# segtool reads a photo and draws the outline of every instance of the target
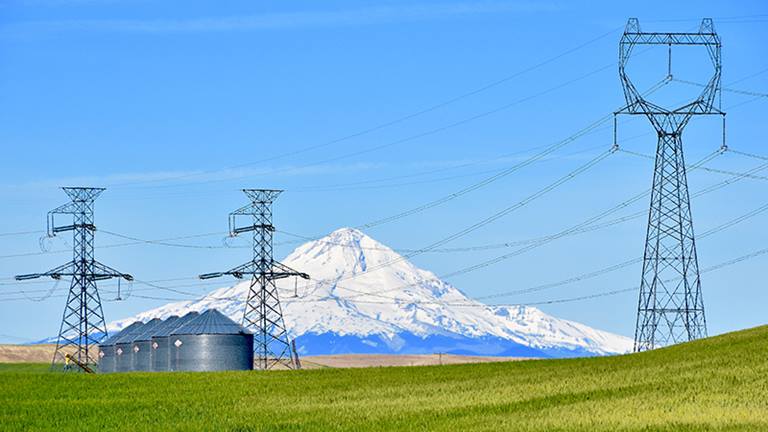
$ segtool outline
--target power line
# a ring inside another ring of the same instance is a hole
[[[50,298],[58,288],[61,280],[55,280],[50,289],[44,291],[46,293],[39,297],[35,297],[29,296],[27,292],[23,291],[19,291],[20,295],[21,294],[27,299],[34,302],[41,302],[46,300]]]
[[[618,27],[533,65],[475,89],[430,106],[426,108],[386,122],[341,137],[324,143],[312,145],[293,151],[247,163],[235,165],[224,169],[225,170],[245,167],[301,154],[355,138],[392,126],[434,111],[491,89],[549,64],[617,32],[622,27]],[[223,171],[220,169],[216,170],[209,170],[198,173],[189,174],[154,180],[117,184],[112,186],[124,186],[162,181],[175,180]]]
[[[609,291],[583,296],[560,299],[522,304],[518,305],[507,305],[510,306],[541,305],[572,302],[585,300],[614,295],[626,292],[636,292],[640,287],[636,286],[631,288]],[[718,264],[714,266],[700,270],[700,273],[706,273],[718,270],[768,253],[768,247]]]
[[[752,96],[763,97],[768,97],[768,93],[763,93],[751,91],[735,89],[727,88],[723,87],[725,88],[721,88],[721,91],[724,91],[739,94]],[[700,87],[705,87],[707,85],[691,81],[674,78],[673,77],[673,81],[690,85]]]
[[[602,124],[610,120],[611,114],[600,119],[581,130],[559,142],[555,143],[543,151],[524,161],[510,168],[480,182],[469,186],[466,188],[411,209],[391,216],[370,222],[357,226],[358,229],[366,229],[412,215],[452,200],[473,191],[502,178],[542,158],[561,147],[585,135]],[[667,77],[646,91],[642,96],[648,96],[669,82],[670,78]]]
[[[459,303],[446,305],[460,307],[504,307],[527,306],[545,305],[580,301],[609,296],[627,292],[635,292],[641,287],[635,286],[630,288],[606,291],[593,294],[574,297],[556,299],[534,302],[507,304],[500,304],[492,305]],[[700,273],[706,273],[718,270],[768,253],[768,247],[718,264],[700,271]],[[384,302],[356,301],[356,303],[375,303],[384,304]]]
[[[735,20],[750,19],[768,17],[768,14],[753,14],[751,15],[730,16],[726,17],[713,17],[718,23],[722,22],[726,22]],[[698,23],[701,21],[700,18],[687,18],[683,19],[666,19],[644,20],[644,22],[656,23],[679,22],[694,22]],[[693,27],[694,29],[697,27]]]
[[[201,245],[194,245],[174,243],[170,243],[170,241],[214,236],[215,235],[226,235],[226,232],[217,232],[187,235],[154,240],[148,240],[104,230],[99,229],[100,232],[120,238],[133,240],[130,242],[102,245],[98,248],[112,248],[129,246],[143,244],[148,244],[180,248],[201,249],[241,248],[243,246],[231,246],[223,245],[219,246]],[[34,256],[50,254],[70,253],[70,250],[55,250],[36,252],[32,252],[4,255],[0,255],[0,259]]]
[[[214,248],[212,247],[205,246],[201,247],[193,245],[174,245],[172,246],[182,247],[203,248]],[[147,243],[151,243],[158,244],[161,242],[157,241],[136,239],[140,241],[136,243],[138,243],[142,242]],[[106,247],[113,247],[122,246],[122,245],[110,245]],[[422,251],[420,250],[413,250],[416,251]],[[123,244],[123,245],[127,245],[128,244]]]
[[[768,72],[768,68],[766,68],[758,71],[749,75],[743,77],[734,81],[731,81],[731,82],[727,84],[730,86],[747,80],[763,74],[767,72]]]
[[[607,215],[626,207],[647,195],[647,190],[598,215],[591,218],[575,227],[568,230],[572,233],[577,233],[593,231],[618,224],[641,216],[645,212],[641,211],[599,224],[588,226],[588,222],[600,220]],[[471,250],[483,250],[491,248],[505,247],[546,242],[561,237],[563,233],[558,233],[537,238],[493,245],[485,245],[463,248],[443,249],[447,252]],[[712,185],[692,195],[695,198],[705,194],[713,192],[729,185],[744,178],[748,178],[754,173],[765,169],[768,164],[762,164],[745,173],[740,173],[733,178]],[[719,152],[715,152],[688,168],[692,169],[696,169],[716,155]],[[207,233],[178,237],[174,238],[186,238],[206,236],[219,233]],[[153,281],[155,282],[195,279],[192,277],[167,279]],[[289,235],[298,236],[304,239],[317,241],[312,238],[282,231],[281,232]],[[405,251],[420,252],[425,253],[424,249],[411,249]],[[7,284],[1,282],[0,285],[9,285],[18,286],[18,283]],[[731,149],[727,151],[737,151]]]
[[[542,241],[494,258],[461,269],[438,277],[435,279],[447,278],[471,272],[483,268],[510,258],[516,256],[520,255],[554,240],[558,239],[576,232],[581,229],[590,225],[640,200],[648,194],[651,190],[646,190],[613,207],[578,224],[553,235]],[[705,157],[694,165],[701,165],[708,162],[718,155],[722,154],[722,150],[718,150]],[[404,288],[405,286],[380,291],[380,293],[397,290]],[[361,295],[370,295],[370,293],[361,293]]]
[[[569,144],[610,120],[613,114],[608,114],[573,134],[551,145],[542,151],[527,159],[495,175],[468,186],[460,190],[421,205],[402,212],[357,226],[358,229],[365,229],[373,227],[409,216],[443,204],[486,186],[499,180],[547,156],[557,150]],[[669,81],[665,79],[650,88],[648,94],[653,93],[664,85]]]
[[[742,175],[742,173],[726,170],[719,169],[700,166],[694,167],[690,166],[686,166],[687,169],[695,170],[694,169],[720,174],[731,176],[737,176]],[[629,150],[622,148],[621,147],[618,151],[622,153],[646,159],[654,161],[655,157],[651,155]],[[760,180],[768,180],[768,177],[764,176],[755,175],[749,174],[751,175],[745,175],[745,178]],[[725,151],[731,151],[729,149]]]
[[[474,297],[475,300],[481,300],[504,297],[514,295],[532,293],[573,283],[578,282],[596,277],[618,270],[625,268],[642,261],[642,257],[637,257],[632,259],[625,261],[590,272],[571,277],[557,282],[539,285],[533,287],[478,297]],[[763,205],[745,214],[704,232],[697,237],[701,238],[706,238],[711,236],[768,210],[768,204]]]
[[[119,245],[103,246],[106,247],[115,247],[133,244],[148,244],[180,248],[205,249],[211,249],[234,248],[238,246],[228,246],[222,245],[218,246],[208,245],[194,245],[173,243],[163,240],[148,240],[126,235],[104,230],[100,230],[100,231],[113,236],[134,241],[134,243],[126,243]],[[209,236],[216,235],[227,234],[222,232],[216,233],[209,233],[172,238],[167,240],[175,240]]]
[[[542,241],[541,243],[535,244],[489,260],[446,274],[438,276],[433,280],[439,280],[477,270],[529,251],[547,243],[547,241]],[[598,220],[642,198],[648,194],[649,190],[647,190],[642,193],[635,196],[606,211],[583,222],[559,233],[551,236],[551,239],[556,239],[564,236],[578,228],[585,225]],[[721,189],[750,175],[751,174],[768,168],[768,162],[754,168],[747,173],[743,173],[733,178],[715,184],[703,189],[692,195],[693,198]],[[413,285],[412,283],[394,288],[380,291],[376,294],[362,292],[346,287],[341,287],[347,290],[360,293],[355,297],[371,295],[376,296],[386,292],[397,291]],[[697,166],[707,162],[717,155],[722,153],[717,151],[693,165]],[[645,213],[641,211],[630,216],[639,216]]]
[[[555,91],[608,69],[614,67],[614,64],[608,64],[578,77],[567,81],[534,94],[513,101],[483,112],[437,127],[399,139],[363,149],[357,150],[303,165],[286,168],[276,169],[264,172],[260,175],[273,175],[292,171],[297,169],[301,169],[313,167],[366,154],[401,144],[449,130],[488,116],[492,115],[528,101]],[[193,182],[197,184],[207,184],[224,182],[249,177],[247,174],[243,176],[235,176],[224,179],[199,181]],[[172,188],[182,186],[175,183],[175,185],[168,185],[154,186],[154,188]]]
[[[551,145],[541,152],[495,175],[473,184],[458,191],[398,214],[364,224],[357,227],[359,229],[365,229],[400,219],[446,203],[501,179],[545,157],[568,144],[589,133],[612,118],[612,114],[608,114],[595,122],[566,138]],[[222,247],[214,247],[172,244],[167,243],[163,240],[156,241],[150,240],[145,240],[138,238],[105,231],[106,234],[117,235],[135,241],[136,243],[109,245],[103,247],[117,247],[140,243],[161,244],[165,246],[180,247],[195,249],[213,249]],[[665,78],[649,88],[646,94],[650,94],[667,84],[669,80]],[[0,256],[0,259],[38,255],[41,253],[24,253]],[[167,240],[178,240],[186,237],[175,237]],[[51,253],[60,253],[66,251],[54,251]]]
[[[636,286],[631,288],[607,291],[583,296],[564,298],[535,302],[500,304],[488,305],[479,303],[475,304],[467,303],[438,303],[441,305],[457,307],[504,307],[531,306],[562,303],[580,301],[619,294],[626,292],[633,292],[640,288]],[[768,247],[717,264],[701,270],[701,274],[719,270],[763,255],[768,254]],[[192,301],[204,298],[209,298],[213,300],[239,300],[241,297],[227,297],[211,298],[207,296],[200,297],[196,299],[185,299],[162,297],[139,295],[135,294],[132,296],[147,299],[169,301]],[[338,298],[341,300],[364,304],[391,304],[391,302],[356,300],[348,298]],[[439,304],[435,302],[412,302],[404,301],[403,304]],[[23,298],[0,299],[0,302],[25,300],[27,298]],[[327,300],[322,298],[313,300],[300,300],[300,302],[305,302],[309,301],[316,302]],[[479,297],[471,300],[476,300],[484,297]]]
[[[510,206],[503,209],[463,229],[441,239],[412,253],[406,255],[395,261],[401,261],[412,257],[441,246],[466,235],[495,221],[527,205],[587,171],[609,156],[614,153],[613,149],[602,153],[576,169],[559,178],[554,182]],[[391,265],[391,263],[375,266],[367,268],[367,273]]]
[[[191,235],[157,240],[149,240],[127,235],[104,230],[99,230],[107,234],[134,241],[130,243],[108,245],[102,246],[106,248],[127,246],[145,243],[155,245],[183,248],[206,249],[247,248],[247,246],[213,245],[195,245],[172,243],[168,243],[167,240],[174,240],[227,234],[222,232]],[[434,249],[429,252],[440,253],[464,252],[508,247],[521,244],[521,242],[509,242],[500,244],[475,246],[459,248]],[[733,176],[740,175],[741,173],[710,168],[699,166],[689,166],[688,169],[696,169]],[[284,231],[277,231],[284,234],[310,241],[321,241],[316,238],[305,236]],[[620,148],[619,151],[628,154],[653,160],[652,156]],[[0,256],[2,258],[37,255],[42,254],[36,252],[21,254]],[[415,249],[408,249],[396,248],[395,251],[406,253],[415,252],[419,250]],[[768,177],[752,175],[749,175],[748,178],[768,180]],[[298,243],[295,241],[284,241],[276,244],[293,244]],[[521,241],[524,243],[534,242],[539,239]],[[50,251],[46,253],[70,252],[63,250],[61,251]],[[366,249],[381,250],[382,248],[362,248]],[[343,244],[333,243],[337,245],[344,246]]]
[[[635,292],[639,289],[639,285],[630,288],[606,291],[588,295],[540,301],[536,302],[514,303],[488,305],[481,303],[456,303],[413,301],[402,300],[402,305],[428,304],[457,307],[484,308],[509,307],[532,306],[574,302],[609,296],[627,292]],[[714,271],[767,254],[768,254],[768,247],[718,264],[700,271],[706,273]],[[341,301],[350,301],[361,304],[391,304],[391,302],[360,300],[352,300],[348,298],[336,298]],[[327,299],[318,299],[317,301],[322,301]],[[401,299],[392,299],[396,301]]]
[[[484,296],[475,298],[475,300],[495,298],[538,291],[545,289],[552,288],[591,278],[617,270],[638,262],[641,258],[634,259],[560,281],[529,288]],[[699,238],[705,238],[768,210],[768,203],[743,215],[700,234]],[[186,291],[177,290],[172,286],[165,286],[157,285],[153,282],[177,281],[195,279],[194,277],[184,277],[147,281],[138,280],[134,282],[153,288],[184,295],[197,296],[199,294]],[[646,212],[641,211],[601,224],[592,226],[587,229],[591,230],[598,229],[638,217]],[[50,290],[27,290],[1,293],[0,295],[8,295],[27,294],[37,292],[46,292]],[[207,286],[216,284],[208,282],[178,285],[175,287],[202,286]],[[535,240],[539,242],[551,239],[556,235],[549,235]],[[710,187],[703,192],[710,192],[717,189]],[[695,193],[693,197],[700,197],[703,193]],[[623,203],[613,208],[624,208]],[[637,200],[634,197],[624,203]],[[339,245],[343,244],[332,242],[324,242]],[[451,275],[444,275],[439,278],[449,277]],[[533,241],[529,240],[517,243],[532,242]],[[748,177],[747,173],[742,176]],[[396,289],[406,288],[403,286]],[[697,166],[693,164],[692,169]],[[50,294],[44,297],[49,298]],[[105,287],[110,285],[102,285]]]
[[[19,235],[38,234],[45,232],[41,230],[33,230],[31,231],[24,231],[14,232],[0,233],[0,237],[15,236]]]
[[[747,157],[760,160],[768,161],[768,156],[764,156],[753,153],[745,152],[737,150],[731,149],[729,149],[729,153],[730,152]]]
[[[592,231],[615,225],[641,216],[645,212],[641,211],[599,224],[587,226],[589,222],[593,222],[601,219],[605,216],[626,207],[647,195],[647,190],[598,215],[591,218],[568,230],[572,234]],[[767,168],[768,164],[762,164],[745,173],[741,173],[733,178],[715,184],[693,194],[693,198],[718,190],[744,178],[750,177],[754,172],[758,172]],[[523,244],[536,244],[537,247],[555,239],[562,237],[564,233],[560,233],[516,242],[501,244],[501,246],[508,247]],[[714,152],[689,168],[696,169],[720,152]],[[193,277],[156,280],[152,282],[158,282],[195,279]],[[146,280],[138,282],[163,290],[163,287],[158,285],[149,285]],[[495,247],[499,245],[485,245],[478,247],[470,247],[474,249],[486,249],[490,246]],[[198,234],[176,238],[184,238],[204,236],[210,234]],[[0,285],[8,285],[19,286],[17,283],[10,284],[0,283]],[[519,255],[521,253],[514,251],[511,256]],[[206,283],[197,283],[196,285],[209,285]],[[195,295],[197,294],[185,292],[186,295]],[[414,249],[415,252],[424,251],[420,249]],[[312,238],[301,236],[305,239],[312,240]],[[460,250],[464,250],[469,248],[454,248]],[[460,271],[465,273],[467,268]],[[296,236],[295,234],[285,233],[287,234]],[[447,274],[440,277],[448,277]]]

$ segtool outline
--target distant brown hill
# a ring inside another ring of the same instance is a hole
[[[465,356],[444,354],[416,355],[389,355],[367,354],[346,354],[342,355],[305,356],[301,358],[303,367],[307,369],[326,368],[349,368],[399,366],[417,366],[447,364],[480,363],[519,360],[523,358],[502,357]],[[56,344],[39,344],[37,345],[0,345],[0,363],[50,363]]]

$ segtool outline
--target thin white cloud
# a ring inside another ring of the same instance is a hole
[[[124,173],[100,176],[86,176],[53,178],[36,180],[23,183],[0,185],[0,190],[9,191],[22,191],[51,189],[66,185],[89,185],[109,187],[123,187],[138,188],[172,184],[193,184],[201,182],[212,182],[216,183],[236,180],[267,177],[292,177],[361,172],[367,172],[374,169],[380,169],[387,165],[382,163],[365,162],[346,164],[322,164],[307,166],[288,165],[259,168],[242,168],[218,170],[214,172],[198,171],[168,171]]]
[[[124,19],[56,20],[11,23],[5,26],[5,32],[52,32],[85,31],[143,33],[188,33],[211,32],[252,31],[322,27],[353,26],[446,18],[481,14],[551,12],[563,10],[559,3],[546,1],[514,0],[510,1],[465,2],[457,3],[416,4],[397,6],[381,6],[344,10],[291,12],[236,16],[180,19],[138,20]]]
[[[368,173],[391,169],[393,164],[385,162],[362,162],[341,164],[280,165],[268,167],[252,167],[230,168],[212,171],[166,171],[123,173],[99,176],[84,176],[41,179],[21,183],[0,185],[0,192],[27,192],[53,189],[67,185],[90,185],[102,187],[124,189],[158,189],[173,188],[184,185],[194,187],[201,184],[222,184],[268,178],[273,179],[282,179],[302,177],[312,177],[343,174]],[[422,160],[394,164],[399,168],[428,170],[420,174],[416,173],[413,177],[434,174],[429,170],[446,171],[470,168],[507,166],[530,158],[531,152],[523,152],[518,155],[498,156],[494,157],[435,160]],[[600,150],[596,148],[590,148],[573,153],[553,154],[541,159],[542,161],[551,160],[559,160],[582,159]]]

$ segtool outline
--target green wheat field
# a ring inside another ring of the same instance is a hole
[[[768,325],[646,353],[618,357],[439,366],[261,372],[191,373],[138,373],[103,375],[56,374],[48,372],[45,364],[0,364],[0,430],[167,431],[351,431],[408,430],[481,431],[653,431],[768,430]]]

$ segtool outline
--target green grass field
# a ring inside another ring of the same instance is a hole
[[[47,372],[47,365],[0,365],[0,430],[164,431],[169,430],[264,431],[305,430],[319,431],[334,430],[448,430],[601,431],[634,430],[768,430],[768,327],[761,327],[647,353],[609,358],[531,361],[447,366],[311,370],[295,372],[149,373],[101,375],[56,374]]]

